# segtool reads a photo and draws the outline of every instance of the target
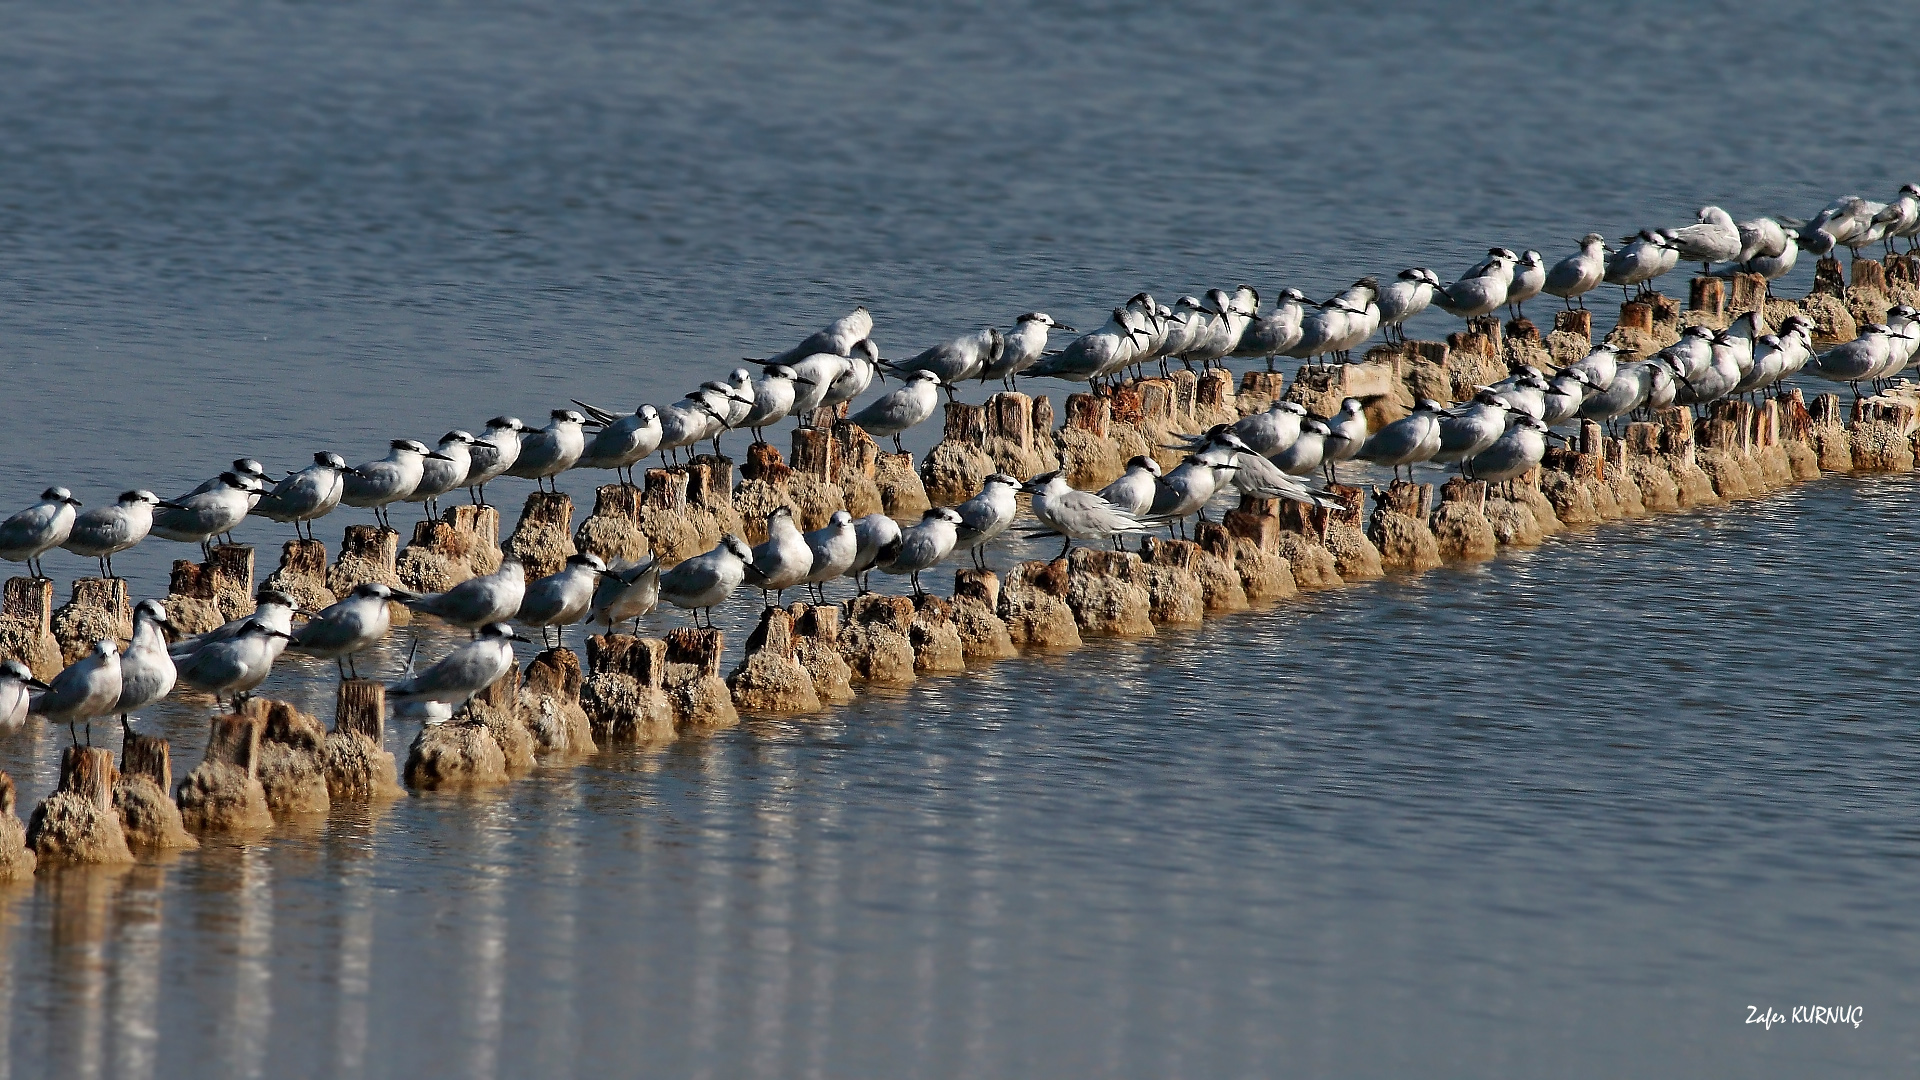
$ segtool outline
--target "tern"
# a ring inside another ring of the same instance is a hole
[[[213,537],[229,532],[247,516],[254,502],[263,492],[262,481],[254,477],[242,477],[234,473],[221,473],[219,485],[210,490],[175,500],[161,502],[153,515],[152,534],[177,542],[200,544],[204,555],[211,556],[209,544]]]
[[[835,510],[827,525],[804,536],[811,556],[811,564],[807,575],[800,583],[811,588],[817,599],[825,603],[825,583],[848,573],[860,551],[859,535],[851,515],[846,510]]]
[[[1066,333],[1076,333],[1072,327],[1061,324],[1044,312],[1029,312],[1017,317],[1013,331],[1003,335],[1003,346],[998,359],[983,366],[977,376],[980,381],[1000,380],[1009,391],[1014,389],[1014,377],[1025,372],[1044,356],[1050,332],[1056,330]]]
[[[740,425],[752,431],[756,443],[765,443],[761,428],[784,420],[793,409],[800,378],[792,367],[785,365],[767,365],[762,371],[761,376],[753,380],[753,403]]]
[[[1075,540],[1105,541],[1125,533],[1144,531],[1149,528],[1133,515],[1113,505],[1094,493],[1072,489],[1059,469],[1033,478],[1023,485],[1023,490],[1032,495],[1031,512],[1048,530],[1044,535],[1061,535],[1065,541],[1059,557],[1065,558]]]
[[[1124,308],[1114,308],[1109,321],[1097,330],[1074,340],[1058,353],[1044,358],[1023,373],[1029,377],[1052,377],[1079,382],[1090,381],[1129,362],[1142,344],[1152,338],[1152,331],[1138,325],[1138,317]]]
[[[311,522],[329,513],[337,507],[345,493],[345,476],[356,473],[339,454],[321,451],[314,455],[313,463],[282,480],[255,504],[254,511],[276,522],[295,523],[297,539],[314,539]],[[303,534],[302,523],[307,525]]]
[[[373,509],[378,524],[385,528],[392,529],[385,507],[408,497],[421,481],[428,457],[447,458],[416,440],[397,439],[390,442],[390,451],[384,458],[358,466],[345,476],[342,502],[350,506]]]
[[[623,472],[626,483],[633,484],[632,467],[659,449],[663,434],[659,410],[651,404],[642,404],[633,413],[623,416],[603,411],[576,401],[591,416],[604,426],[588,443],[575,467],[614,470],[618,479]]]
[[[463,485],[469,489],[471,498],[476,505],[485,505],[484,488],[487,482],[503,474],[516,462],[521,451],[523,434],[527,429],[519,419],[508,416],[498,416],[488,421],[483,434],[469,447],[470,469]]]
[[[117,643],[112,640],[100,640],[95,643],[87,655],[60,671],[31,705],[31,712],[54,722],[68,724],[75,746],[79,742],[74,725],[89,725],[93,719],[113,714],[122,693],[122,681]]]
[[[892,436],[897,452],[904,452],[900,439],[901,433],[929,419],[939,407],[939,376],[930,370],[917,370],[908,376],[906,385],[874,401],[850,416],[849,420],[873,436]]]
[[[518,614],[526,593],[527,583],[524,564],[517,557],[507,556],[493,573],[468,579],[441,593],[417,594],[395,589],[394,598],[412,611],[435,616],[455,626],[474,631],[488,624],[512,620]]]
[[[530,642],[502,621],[482,626],[474,639],[458,646],[425,670],[387,688],[389,699],[398,705],[419,704],[440,704],[457,709],[470,706],[472,699],[496,682],[515,666],[513,642]]]
[[[870,337],[874,321],[863,304],[848,315],[836,320],[823,329],[811,335],[793,348],[760,362],[766,363],[791,364],[800,359],[821,353],[845,357],[850,356],[854,347]]]
[[[969,550],[977,569],[989,569],[985,557],[986,546],[1009,528],[1017,516],[1017,495],[1021,482],[1012,475],[997,471],[985,478],[980,492],[954,508],[960,519],[955,547]]]
[[[1142,455],[1130,459],[1123,475],[1099,491],[1097,496],[1119,509],[1136,517],[1149,513],[1158,487],[1158,481],[1165,472],[1154,457]],[[1192,450],[1205,444],[1205,439],[1196,437]]]
[[[870,340],[863,340],[855,345],[846,358],[842,371],[832,379],[820,404],[826,407],[832,407],[853,400],[866,391],[878,370],[879,355],[877,349]]]
[[[549,424],[540,430],[528,433],[523,437],[519,456],[506,470],[506,475],[524,479],[535,479],[540,489],[557,492],[556,476],[574,466],[585,452],[586,443],[583,428],[587,417],[571,409],[551,410]]]
[[[751,560],[757,585],[768,608],[774,606],[786,588],[801,584],[812,570],[813,553],[793,518],[793,510],[783,504],[769,512],[765,521],[769,540],[753,548]]]
[[[1491,248],[1488,259],[1459,280],[1435,292],[1434,303],[1450,313],[1465,319],[1486,315],[1498,310],[1504,305],[1513,280],[1518,256],[1506,248]]]
[[[990,366],[998,363],[1004,354],[1005,340],[996,328],[984,328],[932,347],[905,361],[882,361],[881,366],[891,372],[905,376],[922,370],[933,373],[952,401],[957,383],[978,377]]]
[[[154,508],[162,501],[151,491],[137,489],[122,493],[113,504],[86,511],[77,516],[67,537],[61,545],[65,550],[84,557],[94,557],[99,560],[102,577],[114,578],[111,559],[114,554],[130,549],[146,537],[152,528]]]
[[[955,549],[962,516],[950,508],[934,507],[927,510],[919,523],[901,530],[898,537],[880,551],[875,567],[885,574],[908,576],[916,596],[924,596],[919,579],[919,573],[940,563]]]
[[[1547,272],[1539,251],[1528,250],[1522,253],[1514,268],[1512,281],[1507,292],[1506,303],[1511,313],[1517,318],[1524,317],[1524,302],[1536,296],[1543,290]]]
[[[1373,463],[1392,467],[1397,480],[1402,466],[1409,467],[1417,463],[1431,460],[1441,447],[1441,405],[1429,399],[1423,399],[1409,415],[1387,425],[1369,437],[1356,456]]]
[[[668,603],[690,611],[697,626],[701,612],[706,612],[711,627],[711,608],[727,600],[749,576],[753,554],[751,548],[730,532],[710,551],[682,562],[660,575],[660,597]]]
[[[1436,463],[1447,464],[1462,463],[1463,474],[1465,470],[1464,462],[1490,447],[1505,432],[1510,406],[1493,391],[1479,391],[1473,401],[1464,406],[1442,413],[1439,420],[1440,445],[1430,459]]]
[[[1381,326],[1387,330],[1389,340],[1405,341],[1404,323],[1430,306],[1442,285],[1435,272],[1423,267],[1416,267],[1401,271],[1396,280],[1380,290],[1378,303],[1381,316]]]
[[[717,434],[726,427],[726,395],[706,388],[691,392],[680,401],[670,404],[660,412],[661,437],[658,449],[664,453],[682,450]]]
[[[218,705],[222,695],[227,695],[230,704],[237,706],[241,698],[260,684],[270,672],[274,661],[291,635],[268,627],[258,620],[247,619],[234,636],[205,645],[186,659],[176,659],[178,682],[211,693]]]
[[[600,577],[607,571],[607,564],[598,556],[584,551],[568,557],[560,570],[528,583],[515,620],[525,626],[541,629],[543,647],[548,645],[547,628],[554,628],[558,639],[552,647],[564,648],[564,627],[583,620],[591,607]]]
[[[1667,271],[1666,257],[1671,254],[1678,258],[1666,238],[1654,230],[1643,230],[1634,237],[1627,238],[1624,246],[1610,255],[1607,260],[1604,281],[1622,287],[1624,295],[1627,286],[1640,286],[1643,292],[1647,283]]]
[[[1847,384],[1858,394],[1860,381],[1871,377],[1887,360],[1890,353],[1890,343],[1887,327],[1880,324],[1870,324],[1860,329],[1858,337],[1813,357],[1806,370],[1822,379]]]
[[[632,621],[637,636],[639,619],[657,609],[660,598],[660,566],[657,558],[644,561],[617,559],[610,563],[596,586],[586,622],[605,626],[609,635],[619,623]]]
[[[874,513],[854,521],[856,552],[844,575],[855,579],[857,592],[864,595],[867,591],[866,577],[880,556],[880,552],[898,540],[901,530],[897,522],[883,513]]]
[[[168,619],[166,608],[158,601],[147,598],[134,609],[134,632],[129,646],[120,660],[121,690],[113,711],[118,712],[125,734],[131,734],[130,719],[133,713],[163,699],[173,690],[177,677],[176,667],[168,648],[167,631],[175,629]]]
[[[257,622],[267,629],[286,635],[291,633],[291,621],[297,605],[293,598],[282,592],[264,585],[255,592],[256,609],[248,615],[230,621],[210,631],[173,642],[168,648],[177,663],[190,657],[201,648],[238,636],[248,622]],[[273,638],[270,643],[273,658],[277,658],[288,642],[286,638]]]
[[[1339,463],[1356,457],[1369,437],[1369,423],[1364,411],[1365,403],[1356,397],[1343,398],[1341,409],[1333,416],[1324,421],[1331,438],[1327,439],[1322,449],[1321,458],[1329,482],[1338,483],[1337,468]]]
[[[423,460],[421,478],[412,491],[404,497],[404,502],[423,503],[428,519],[438,517],[438,497],[461,486],[471,470],[471,448],[475,441],[472,433],[457,429],[448,432],[440,439],[435,452]]]
[[[294,635],[290,646],[296,651],[323,658],[334,658],[341,677],[359,678],[354,662],[355,655],[384,638],[391,626],[390,602],[394,597],[394,591],[386,585],[374,582],[364,582],[355,586],[348,596],[317,613]]]
[[[0,662],[0,732],[11,732],[19,729],[28,717],[34,690],[43,691],[49,689],[47,685],[34,678],[29,668],[19,660],[9,659]]]
[[[44,573],[38,562],[41,555],[65,543],[70,536],[76,520],[76,510],[81,504],[65,487],[49,487],[43,491],[40,501],[0,523],[0,559],[27,563],[30,574],[36,578],[45,578]]]
[[[1672,245],[1684,261],[1701,261],[1704,273],[1710,272],[1711,263],[1733,261],[1740,255],[1743,245],[1739,229],[1725,211],[1715,206],[1706,206],[1698,211],[1696,224],[1672,231]]]
[[[1604,279],[1606,271],[1606,246],[1602,234],[1590,232],[1582,238],[1580,250],[1557,263],[1548,271],[1542,286],[1543,292],[1562,298],[1570,311],[1577,300],[1584,310],[1584,294],[1598,286]]]
[[[1303,333],[1303,323],[1310,300],[1297,289],[1285,288],[1276,295],[1274,308],[1250,321],[1233,355],[1263,358],[1266,362],[1268,370],[1272,372],[1274,357],[1284,355],[1300,343]],[[1382,293],[1381,304],[1384,322],[1387,297]]]
[[[1547,429],[1541,421],[1529,416],[1516,414],[1502,436],[1468,462],[1467,466],[1475,477],[1493,483],[1510,481],[1524,474],[1542,461],[1545,455]]]

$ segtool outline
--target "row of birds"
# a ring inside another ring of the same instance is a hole
[[[964,548],[983,566],[986,547],[1013,527],[1024,491],[1039,535],[1102,543],[1161,526],[1178,528],[1224,491],[1328,505],[1334,496],[1302,481],[1354,458],[1399,470],[1432,461],[1493,482],[1515,479],[1543,459],[1555,425],[1761,392],[1802,369],[1841,383],[1886,379],[1911,364],[1920,348],[1920,312],[1900,306],[1854,341],[1816,355],[1808,320],[1791,316],[1774,335],[1751,313],[1721,332],[1695,325],[1654,357],[1627,360],[1606,343],[1551,377],[1527,367],[1454,408],[1423,400],[1408,416],[1370,432],[1363,400],[1347,398],[1334,416],[1318,418],[1290,401],[1179,442],[1185,460],[1170,470],[1144,455],[1101,491],[1074,490],[1058,470],[1025,482],[996,472],[973,498],[904,527],[887,516],[835,513],[823,529],[803,533],[784,507],[769,515],[766,542],[753,548],[734,535],[679,565],[607,563],[591,553],[572,556],[558,572],[530,581],[516,559],[440,594],[415,594],[367,583],[322,612],[300,612],[286,595],[264,589],[256,612],[209,633],[170,643],[164,606],[144,600],[126,653],[106,640],[43,687],[16,661],[0,667],[0,727],[34,713],[71,724],[115,713],[126,719],[183,684],[233,699],[257,687],[286,647],[351,666],[353,656],[387,636],[391,600],[472,631],[474,639],[391,688],[396,705],[434,719],[449,715],[512,665],[513,622],[559,635],[581,621],[614,627],[668,604],[703,615],[749,584],[775,603],[788,588],[806,587],[824,602],[827,582],[851,576],[863,591],[870,571],[907,576],[918,593],[919,575]],[[1383,289],[1368,277],[1319,306],[1289,288],[1266,316],[1250,286],[1159,306],[1144,292],[1113,311],[1110,323],[1050,353],[1049,333],[1070,330],[1043,312],[1023,314],[1008,333],[986,328],[900,361],[881,360],[864,306],[781,353],[707,383],[664,409],[645,404],[626,416],[577,401],[536,430],[507,415],[489,421],[480,436],[452,430],[432,449],[413,439],[394,440],[385,458],[354,467],[332,451],[277,481],[251,458],[171,501],[139,489],[84,514],[66,488],[49,488],[35,505],[0,523],[0,556],[42,572],[39,557],[56,546],[97,560],[110,577],[112,556],[152,535],[205,546],[256,512],[311,538],[313,521],[342,505],[370,508],[384,525],[393,502],[421,503],[432,517],[439,497],[464,487],[482,503],[487,482],[510,475],[548,486],[568,468],[602,468],[626,475],[653,453],[673,454],[742,427],[755,433],[792,415],[808,425],[818,409],[850,402],[889,374],[903,383],[849,416],[870,434],[894,437],[928,419],[959,383],[1025,376],[1096,380],[1155,359],[1210,364],[1231,356],[1315,358],[1353,348],[1384,327],[1389,333],[1430,304],[1469,319],[1547,292],[1571,303],[1601,284],[1643,285],[1684,259],[1725,263],[1774,278],[1791,269],[1799,248],[1825,252],[1920,235],[1920,188],[1908,184],[1892,204],[1844,196],[1803,222],[1764,218],[1738,224],[1717,207],[1703,207],[1694,226],[1641,232],[1611,253],[1597,233],[1584,237],[1580,251],[1550,268],[1534,253],[1499,248],[1449,286],[1425,268],[1411,268]]]

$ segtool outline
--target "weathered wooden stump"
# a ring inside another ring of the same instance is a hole
[[[743,658],[726,680],[737,710],[766,715],[792,715],[819,711],[821,707],[811,674],[797,661],[793,614],[783,608],[768,608],[763,611],[760,622],[747,641]]]
[[[1591,312],[1584,309],[1563,310],[1555,314],[1554,331],[1574,334],[1590,340],[1592,335]]]
[[[130,640],[133,631],[132,608],[125,580],[116,578],[86,578],[73,580],[71,600],[52,615],[52,631],[61,648],[63,663],[70,664],[86,656],[98,640]]]
[[[1696,276],[1690,280],[1688,310],[1703,312],[1710,320],[1724,320],[1728,314],[1725,282],[1719,278],[1707,276]]]
[[[41,864],[56,862],[82,864],[115,864],[133,862],[119,814],[113,808],[113,792],[117,776],[111,752],[101,748],[70,746],[63,751],[58,789],[35,810],[24,839]]]
[[[536,492],[529,495],[515,529],[503,547],[505,553],[518,557],[524,564],[529,581],[560,571],[567,558],[577,552],[571,534],[573,507],[570,497],[563,493]]]
[[[25,663],[39,679],[50,680],[61,670],[63,663],[60,647],[51,630],[53,582],[43,578],[11,577],[6,580],[0,598],[0,653]]]
[[[527,664],[522,680],[522,698],[530,705],[525,711],[528,727],[540,749],[549,754],[591,754],[597,750],[588,718],[581,704],[583,677],[579,656],[571,649],[560,648],[543,651]]]
[[[1853,259],[1850,269],[1851,287],[1856,290],[1873,290],[1884,294],[1888,291],[1886,269],[1885,265],[1880,261],[1871,259]]]
[[[595,739],[604,742],[655,742],[671,739],[675,733],[672,708],[664,689],[667,647],[664,641],[617,635],[589,637],[587,644],[591,674],[584,682],[580,698]]]
[[[1737,314],[1749,311],[1764,311],[1768,290],[1767,280],[1763,275],[1743,272],[1733,275],[1731,293],[1726,306],[1729,314]]]
[[[0,882],[19,882],[32,880],[38,860],[33,849],[27,844],[26,828],[17,815],[15,786],[11,776],[0,772]]]
[[[1395,480],[1388,489],[1374,488],[1375,509],[1369,520],[1367,533],[1379,552],[1382,565],[1389,569],[1417,572],[1441,566],[1441,556],[1437,540],[1428,524],[1433,495],[1433,485]]]
[[[114,800],[127,842],[136,847],[162,850],[198,847],[198,842],[186,831],[180,809],[169,795],[173,785],[168,740],[130,733],[124,740],[122,750],[122,770],[114,787]]]
[[[681,733],[706,731],[736,724],[739,718],[729,689],[720,676],[724,647],[724,633],[716,629],[679,628],[669,632],[666,639],[668,668],[666,689],[674,710],[676,729]]]
[[[207,748],[201,764],[180,781],[176,795],[186,826],[193,831],[219,833],[251,833],[270,829],[274,821],[258,773],[261,735],[267,719],[261,710],[215,716],[211,719]]]

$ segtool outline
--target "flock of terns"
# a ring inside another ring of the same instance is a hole
[[[904,527],[885,515],[834,514],[824,528],[804,533],[785,507],[768,515],[766,542],[754,547],[729,533],[711,550],[670,567],[573,555],[558,572],[529,581],[518,559],[439,594],[416,594],[369,582],[320,612],[303,611],[284,593],[262,588],[254,612],[207,633],[175,640],[164,605],[150,598],[135,606],[132,641],[103,640],[44,685],[17,659],[0,663],[0,730],[16,729],[31,714],[76,727],[115,714],[129,731],[131,716],[185,685],[235,702],[261,684],[285,649],[336,661],[344,678],[358,654],[389,634],[392,601],[472,632],[471,640],[388,688],[399,713],[444,721],[512,667],[516,623],[563,644],[565,626],[591,622],[611,629],[667,604],[688,610],[695,622],[749,584],[771,605],[795,587],[824,602],[827,584],[846,576],[863,592],[871,571],[908,577],[917,594],[920,575],[963,549],[984,567],[987,546],[1014,527],[1023,491],[1038,527],[1024,534],[1103,543],[1158,527],[1179,528],[1224,492],[1325,504],[1332,496],[1305,478],[1338,479],[1338,465],[1355,459],[1399,470],[1434,462],[1495,483],[1517,478],[1542,460],[1556,425],[1760,393],[1799,371],[1855,386],[1893,377],[1920,353],[1920,312],[1902,305],[1850,342],[1816,354],[1810,321],[1793,315],[1771,334],[1755,312],[1718,331],[1697,324],[1653,357],[1630,358],[1606,343],[1552,376],[1526,367],[1456,407],[1424,400],[1407,416],[1370,431],[1365,401],[1349,398],[1328,418],[1287,401],[1178,443],[1186,457],[1171,470],[1143,455],[1101,491],[1075,490],[1058,470],[1024,481],[995,472],[974,497]],[[1887,204],[1846,195],[1807,219],[1761,218],[1739,223],[1712,205],[1684,228],[1642,230],[1611,251],[1596,232],[1559,263],[1500,247],[1449,285],[1427,268],[1408,268],[1386,286],[1367,276],[1319,305],[1286,288],[1267,312],[1249,285],[1161,304],[1144,292],[1113,310],[1106,324],[1050,351],[1052,333],[1077,333],[1041,311],[1020,315],[1011,330],[979,329],[902,360],[882,360],[863,306],[787,350],[704,384],[675,403],[622,414],[577,401],[536,430],[510,415],[492,418],[478,435],[454,429],[432,447],[412,439],[393,439],[385,457],[355,466],[329,450],[283,478],[249,458],[172,500],[138,488],[85,513],[67,488],[49,487],[37,503],[0,523],[0,556],[44,577],[41,557],[57,548],[91,559],[111,578],[113,557],[153,535],[207,549],[253,514],[293,525],[296,537],[313,538],[313,522],[343,505],[369,509],[384,526],[394,503],[419,503],[431,518],[441,497],[465,488],[476,504],[499,477],[531,479],[544,491],[571,468],[606,469],[631,482],[635,465],[656,454],[671,460],[732,430],[761,431],[792,416],[804,427],[823,409],[854,402],[878,379],[901,383],[848,415],[869,434],[894,438],[929,419],[965,383],[1048,377],[1080,382],[1116,379],[1153,361],[1216,366],[1231,358],[1336,358],[1432,306],[1465,319],[1513,309],[1544,292],[1572,305],[1603,284],[1640,289],[1684,261],[1780,278],[1806,249],[1817,255],[1920,237],[1920,186],[1908,184]]]

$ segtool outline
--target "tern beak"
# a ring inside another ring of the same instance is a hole
[[[169,501],[163,501],[157,504],[160,508],[183,510],[187,509],[183,505]]]
[[[78,507],[82,505],[81,501],[75,498],[69,497],[63,501],[67,504],[76,507]]]
[[[1054,330],[1067,333],[1077,333],[1078,331],[1073,327],[1057,323],[1051,328]]]
[[[817,381],[801,377],[795,377],[794,382],[804,385],[811,386],[817,385]]]
[[[350,467],[343,471],[357,477],[366,478],[366,474],[357,468]]]
[[[531,643],[530,639],[518,633],[514,633],[509,636],[509,640],[525,643]]]
[[[47,691],[51,689],[49,685],[37,679],[29,678],[25,684],[32,688],[43,691]]]
[[[425,455],[427,458],[445,461],[452,461],[453,459],[447,455],[440,453],[436,451],[432,451]]]

